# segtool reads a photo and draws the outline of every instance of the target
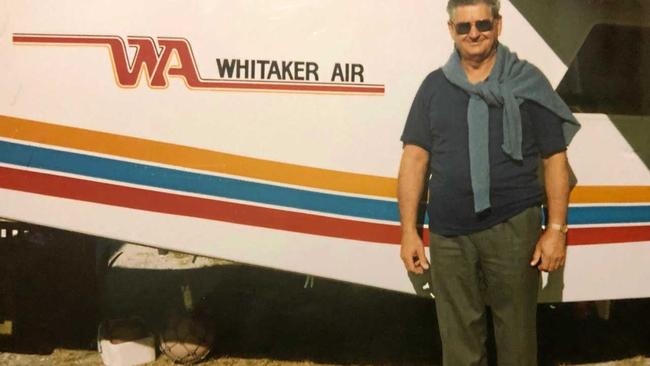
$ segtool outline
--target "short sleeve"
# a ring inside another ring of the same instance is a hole
[[[546,108],[534,102],[528,102],[528,108],[529,116],[531,120],[536,143],[543,158],[548,157],[558,152],[565,151],[567,146],[562,127],[563,121],[560,117]]]
[[[411,144],[419,146],[430,152],[432,145],[432,136],[429,118],[429,107],[432,93],[432,89],[429,76],[422,83],[412,103],[402,135],[400,140],[405,144]]]

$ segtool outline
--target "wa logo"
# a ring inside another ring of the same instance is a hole
[[[159,38],[156,44],[152,38],[144,37],[127,37],[126,44],[121,37],[113,36],[77,36],[55,35],[26,35],[16,34],[13,38],[15,44],[48,44],[90,46],[108,46],[117,84],[122,87],[130,88],[138,85],[143,76],[151,88],[165,88],[169,85],[168,76],[176,76],[182,78],[188,87],[194,87],[199,88],[204,87],[203,82],[199,74],[189,42],[180,38]],[[129,59],[126,47],[135,47],[135,53],[133,58]]]
[[[33,45],[100,46],[108,48],[116,82],[122,88],[133,88],[138,86],[144,78],[150,88],[163,89],[169,87],[169,77],[177,77],[183,80],[186,86],[191,89],[226,90],[235,91],[286,92],[384,95],[384,85],[345,85],[329,83],[307,82],[298,82],[288,83],[279,81],[257,80],[206,79],[202,78],[197,67],[192,49],[189,41],[183,38],[159,37],[155,40],[150,37],[130,36],[125,39],[118,36],[27,34],[13,34],[13,42],[17,45]],[[133,56],[129,57],[128,48],[134,49]]]

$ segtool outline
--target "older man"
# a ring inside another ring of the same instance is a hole
[[[447,26],[456,47],[447,63],[427,76],[416,94],[401,138],[404,146],[399,175],[398,194],[402,229],[401,256],[408,271],[421,273],[429,267],[416,227],[417,209],[425,182],[429,178],[428,210],[432,281],[443,348],[443,358],[445,366],[486,365],[486,305],[492,310],[499,365],[537,365],[536,317],[539,271],[553,271],[564,265],[567,227],[566,223],[569,189],[569,170],[565,151],[568,143],[580,126],[538,69],[518,57],[497,41],[503,25],[498,0],[450,0],[447,8],[450,18]],[[546,189],[548,228],[542,232],[540,206]],[[544,189],[539,183],[537,172],[540,161],[544,169]]]

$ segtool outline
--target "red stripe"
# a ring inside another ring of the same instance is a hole
[[[136,209],[155,212],[200,218],[302,233],[381,243],[398,243],[400,235],[399,225],[371,223],[314,215],[215,200],[154,191],[47,174],[0,167],[0,187],[15,190]]]
[[[332,92],[372,93],[376,93],[381,94],[385,92],[384,87],[377,87],[357,86],[351,85],[347,86],[337,85],[321,85],[299,84],[282,84],[260,83],[225,82],[217,81],[201,81],[201,87],[208,88],[239,89],[262,90],[298,91]]]
[[[583,245],[607,243],[620,243],[631,242],[650,241],[650,226],[645,225],[643,226],[602,227],[578,228],[570,228],[567,239],[571,245]]]
[[[147,190],[54,175],[0,167],[0,187],[15,190],[71,199],[155,212],[206,219],[280,230],[378,243],[399,244],[400,232],[398,225],[374,223],[280,210],[249,205]],[[570,245],[580,245],[650,241],[650,225],[638,226],[573,228],[569,231],[568,240]],[[428,244],[428,231],[424,229],[424,242]]]
[[[115,37],[86,37],[64,36],[35,35],[13,35],[13,42],[38,43],[51,43],[74,44],[103,43],[107,43]]]

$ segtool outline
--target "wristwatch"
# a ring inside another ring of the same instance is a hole
[[[547,227],[551,229],[557,230],[564,234],[566,234],[568,231],[568,226],[569,225],[565,224],[549,223]]]

